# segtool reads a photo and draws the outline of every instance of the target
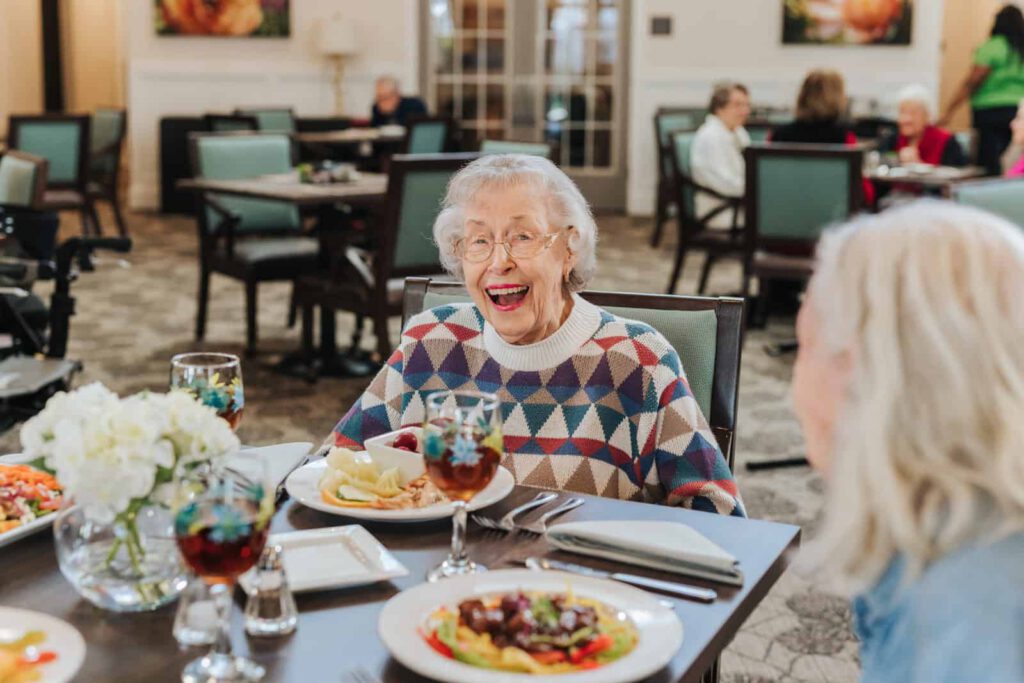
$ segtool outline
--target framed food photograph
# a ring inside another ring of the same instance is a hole
[[[154,18],[156,34],[163,36],[197,36],[285,38],[290,36],[290,0],[155,0]]]
[[[783,16],[782,43],[790,45],[800,44],[851,45],[885,45],[906,46],[911,44],[913,12],[913,0],[782,0]]]

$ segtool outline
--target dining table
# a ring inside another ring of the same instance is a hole
[[[405,129],[393,128],[352,127],[339,130],[297,132],[292,134],[293,139],[297,142],[304,144],[321,145],[360,145],[364,143],[377,144],[391,144],[400,142],[405,139]]]
[[[491,569],[521,567],[525,557],[538,556],[716,589],[718,598],[709,604],[655,594],[675,611],[683,626],[683,643],[666,667],[644,680],[650,683],[699,683],[721,653],[789,565],[799,545],[801,528],[785,524],[583,495],[586,503],[562,516],[559,521],[622,520],[684,522],[735,556],[745,577],[742,586],[733,586],[556,551],[544,538],[494,533],[471,523],[468,536],[469,556]],[[409,571],[407,576],[371,585],[297,594],[298,628],[290,636],[263,638],[246,636],[241,613],[244,596],[238,589],[232,624],[235,652],[249,656],[267,668],[266,681],[320,682],[362,680],[417,683],[426,680],[391,657],[377,633],[378,616],[385,602],[400,592],[424,583],[426,572],[445,558],[451,543],[451,522],[445,518],[431,523],[400,524],[360,521]],[[119,614],[101,610],[80,598],[58,568],[51,531],[44,531],[4,547],[0,568],[0,605],[37,610],[69,622],[83,634],[88,649],[76,682],[176,681],[185,664],[203,652],[200,648],[181,648],[172,636],[173,604],[148,613]],[[351,524],[354,520],[311,509],[286,499],[272,517],[271,534]],[[517,485],[508,497],[481,512],[497,516],[535,495],[538,490]]]
[[[937,190],[945,196],[950,195],[950,188],[956,183],[985,176],[987,172],[985,168],[977,166],[954,167],[948,166],[936,166],[925,164],[893,165],[881,164],[864,172],[864,178],[880,185],[905,186],[927,190]]]

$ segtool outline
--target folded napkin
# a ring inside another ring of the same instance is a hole
[[[259,447],[244,447],[228,460],[228,466],[258,482],[265,475],[265,484],[276,489],[281,486],[290,473],[303,462],[312,449],[313,444],[309,442],[295,442]],[[265,464],[265,470],[261,471],[260,460]]]
[[[738,567],[736,558],[692,528],[682,523],[654,521],[588,521],[563,523],[550,527],[546,534],[547,540],[557,548],[568,551],[734,585],[743,585],[743,575]]]

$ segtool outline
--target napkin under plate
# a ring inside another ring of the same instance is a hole
[[[293,442],[260,447],[244,447],[235,455],[228,458],[228,466],[254,479],[258,480],[261,475],[260,467],[254,464],[258,459],[265,462],[265,468],[266,483],[275,489],[283,484],[285,480],[292,470],[299,466],[311,451],[314,444],[308,442]]]
[[[743,576],[735,557],[694,529],[682,523],[654,521],[587,521],[558,524],[548,529],[545,537],[551,544],[562,550],[734,585],[743,585]]]

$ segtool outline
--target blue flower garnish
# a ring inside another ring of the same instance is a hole
[[[425,457],[434,460],[440,459],[444,454],[447,449],[447,445],[444,438],[435,431],[425,431],[423,444]]]
[[[462,435],[458,435],[455,439],[453,447],[453,453],[451,459],[451,465],[471,467],[476,465],[480,459],[480,454],[478,450],[478,445],[474,439],[466,437]]]
[[[213,508],[214,522],[210,530],[208,538],[215,543],[222,543],[236,540],[251,533],[251,524],[249,520],[243,517],[239,510],[229,505],[218,505]]]

